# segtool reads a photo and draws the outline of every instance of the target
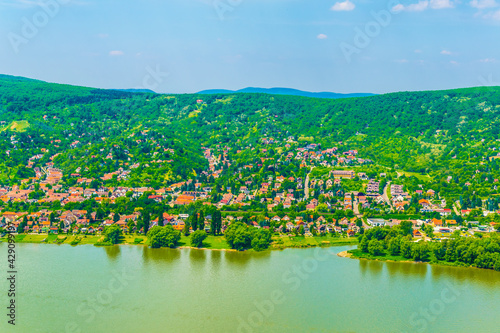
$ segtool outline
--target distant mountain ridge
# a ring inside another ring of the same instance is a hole
[[[112,89],[115,90],[124,92],[137,93],[150,93],[157,94],[156,92],[150,89]]]
[[[216,94],[239,93],[260,93],[280,95],[288,95],[308,97],[317,98],[322,98],[337,99],[341,98],[362,97],[374,96],[376,94],[368,93],[357,93],[345,94],[329,92],[311,92],[288,88],[266,88],[248,87],[243,89],[237,90],[214,89],[208,90],[204,90],[197,93],[200,94]]]

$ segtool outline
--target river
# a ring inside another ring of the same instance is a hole
[[[0,332],[246,332],[500,332],[500,273],[495,271],[405,263],[377,262],[337,257],[338,252],[354,248],[350,246],[312,249],[290,249],[260,253],[241,253],[220,251],[152,249],[142,246],[122,246],[106,247],[35,244],[17,244],[16,327],[9,325],[6,316],[8,281],[2,275],[0,285],[2,316]],[[7,246],[4,242],[0,246],[2,274],[6,276]]]

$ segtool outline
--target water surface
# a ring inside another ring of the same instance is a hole
[[[2,313],[1,332],[293,332],[500,332],[500,273],[494,271],[404,263],[379,262],[341,258],[335,254],[354,247],[348,246],[319,249],[291,249],[261,253],[240,253],[220,251],[152,249],[141,246],[124,246],[106,247],[35,244],[17,244],[18,287],[16,327],[12,329]],[[7,281],[2,277],[0,284],[2,308],[7,307]],[[3,242],[0,246],[3,273],[7,257],[7,247]]]

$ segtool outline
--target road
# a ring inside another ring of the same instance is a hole
[[[353,211],[354,213],[357,218],[362,218],[363,214],[362,215],[359,211],[359,202],[357,196],[355,196],[353,204]]]
[[[391,183],[389,180],[386,185],[384,189],[382,197],[384,197],[383,198],[392,210],[392,206],[388,196],[388,191],[390,188]]]
[[[460,205],[460,201],[457,200],[453,205],[452,205],[456,215],[459,216],[461,215],[457,207]]]
[[[310,174],[313,168],[314,167],[311,167],[309,172],[306,177],[305,181],[304,192],[304,201],[307,201],[309,197],[309,180]]]

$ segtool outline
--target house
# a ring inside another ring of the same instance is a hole
[[[355,174],[355,172],[351,170],[347,171],[348,170],[336,170],[331,173],[334,178],[338,179],[342,178],[353,179]]]
[[[434,211],[439,213],[441,216],[447,216],[452,214],[451,209],[438,209],[434,210]]]
[[[439,227],[443,226],[443,224],[442,220],[434,218],[433,218],[431,222],[434,227]]]
[[[422,237],[422,233],[419,231],[421,230],[415,229],[413,231],[413,237]]]
[[[349,224],[349,220],[345,217],[343,218],[339,221],[339,224],[345,225]]]
[[[271,220],[275,222],[280,222],[281,220],[281,218],[277,215],[275,216],[271,219]]]
[[[387,223],[387,221],[383,219],[373,218],[368,218],[367,221],[368,224],[374,227],[376,226],[381,227],[386,225]]]
[[[366,173],[363,173],[361,172],[357,174],[360,179],[363,180],[368,180],[368,175],[367,177]]]
[[[429,208],[430,207],[430,203],[429,201],[425,199],[421,199],[420,201],[419,199],[419,205],[420,205],[425,208]]]

